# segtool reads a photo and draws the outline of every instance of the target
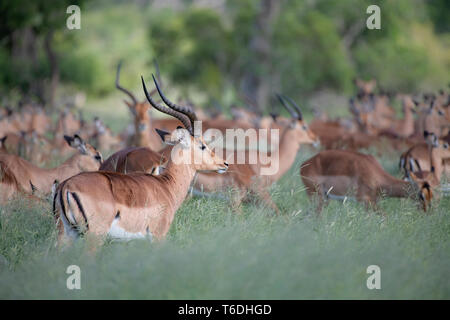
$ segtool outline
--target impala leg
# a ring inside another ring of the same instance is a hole
[[[277,215],[280,215],[280,213],[279,209],[275,203],[274,203],[272,198],[270,194],[266,188],[261,187],[256,190],[255,189],[255,193],[261,198],[264,203],[275,211]]]
[[[65,230],[63,222],[61,218],[57,218],[56,224],[58,233],[57,238],[56,247],[61,250],[68,246],[70,246],[74,240],[74,239],[69,236],[65,233]]]
[[[232,194],[231,205],[233,212],[238,213],[238,214],[242,213],[242,209],[241,205],[243,200],[246,196],[247,191],[243,189],[239,189],[237,190],[233,190]]]
[[[370,210],[374,211],[378,213],[380,212],[380,209],[377,203],[377,198],[375,193],[369,188],[362,186],[358,189],[358,192],[356,196],[357,200],[364,203],[366,211],[370,212]]]
[[[312,180],[308,179],[303,179],[303,182],[306,188],[306,191],[309,198],[313,203],[316,203],[316,216],[320,216],[325,202],[325,198],[324,196],[325,194],[322,189],[320,185],[314,184]]]

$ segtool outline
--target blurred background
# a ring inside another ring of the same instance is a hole
[[[357,77],[364,79],[375,78],[380,89],[396,92],[414,92],[444,88],[449,84],[450,58],[450,2],[446,0],[406,0],[386,1],[364,0],[281,0],[117,0],[49,1],[1,0],[0,8],[0,104],[15,106],[22,101],[37,101],[49,108],[56,108],[70,102],[93,113],[111,117],[112,111],[125,115],[127,111],[114,84],[117,63],[123,58],[121,83],[143,98],[140,74],[149,81],[156,68],[152,62],[156,59],[169,96],[192,101],[195,105],[205,108],[221,108],[225,114],[232,105],[246,106],[268,113],[272,104],[271,98],[274,92],[283,92],[293,97],[308,109],[315,108],[334,114],[333,107],[348,105],[348,96],[354,93],[353,80]],[[81,30],[69,30],[66,26],[66,7],[75,3],[81,7]],[[381,30],[366,29],[367,7],[375,3],[381,7]]]

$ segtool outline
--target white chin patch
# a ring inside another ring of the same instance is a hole
[[[228,169],[219,169],[217,172],[220,174],[222,174],[228,171],[226,170]]]

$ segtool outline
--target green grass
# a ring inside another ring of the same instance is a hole
[[[450,284],[447,280],[450,267],[450,199],[442,198],[428,215],[421,212],[413,200],[383,199],[379,205],[387,217],[366,212],[361,204],[332,202],[324,209],[321,219],[316,218],[313,204],[308,200],[299,177],[299,164],[312,153],[302,152],[291,170],[272,189],[273,198],[282,210],[282,216],[278,217],[257,202],[246,204],[241,215],[234,214],[226,200],[206,198],[187,199],[177,213],[166,240],[159,242],[136,241],[127,243],[109,242],[93,256],[88,253],[83,239],[61,253],[54,248],[56,235],[50,204],[31,208],[22,200],[0,208],[0,298],[62,299],[95,298],[128,299],[327,299],[433,299],[450,299]],[[73,263],[81,267],[81,290],[67,290],[65,269]],[[366,268],[373,264],[381,267],[381,290],[368,290]],[[381,163],[394,173],[396,158],[383,158]]]

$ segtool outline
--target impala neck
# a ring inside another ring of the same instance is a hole
[[[286,128],[282,133],[278,147],[275,151],[271,153],[271,159],[275,158],[278,163],[278,170],[275,174],[271,176],[271,180],[276,181],[280,178],[287,172],[294,162],[300,146],[295,136],[296,132],[290,128]]]
[[[62,181],[80,172],[80,167],[79,169],[78,163],[80,155],[79,154],[75,154],[58,167],[50,169],[39,168],[37,167],[35,168],[39,176],[39,177],[32,180],[33,185],[38,189],[38,191],[46,193],[50,192],[52,184],[56,180]]]
[[[171,190],[171,195],[175,205],[175,209],[174,213],[180,206],[183,202],[187,194],[190,185],[195,175],[196,171],[192,164],[186,164],[182,162],[175,161],[170,157],[177,157],[173,151],[172,155],[168,155],[169,160],[163,174],[157,177],[162,181],[165,181],[173,187],[167,189]]]
[[[381,190],[385,194],[390,197],[394,197],[403,198],[409,197],[410,193],[409,191],[410,189],[411,184],[410,182],[395,178],[389,175],[385,175],[387,176],[385,177],[387,181],[382,185]]]
[[[434,167],[434,175],[438,182],[440,182],[440,181],[444,168],[442,164],[442,159],[439,153],[440,153],[440,150],[437,148],[432,148],[431,153],[431,166]]]
[[[148,125],[143,130],[139,130],[139,129],[138,125],[135,125],[136,135],[136,146],[141,147],[148,147],[152,149],[152,150],[159,151],[161,148],[162,144],[159,136],[152,130],[154,130],[152,126],[151,121],[148,121]]]
[[[403,123],[406,128],[405,129],[413,130],[414,128],[414,119],[412,111],[410,106],[405,106],[404,122]]]

